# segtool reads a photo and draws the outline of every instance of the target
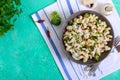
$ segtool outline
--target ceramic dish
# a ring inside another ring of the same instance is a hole
[[[68,57],[69,58],[73,61],[80,64],[86,65],[90,65],[95,64],[102,61],[103,60],[108,56],[112,48],[114,36],[114,33],[112,27],[110,23],[104,16],[99,13],[95,11],[87,10],[82,10],[84,11],[80,11],[71,15],[69,18],[67,18],[62,27],[61,40],[61,47],[64,52],[64,55],[65,53]],[[112,34],[112,38],[113,37],[111,41],[109,41],[107,45],[111,48],[111,49],[102,53],[99,59],[99,61],[95,61],[94,59],[90,59],[86,62],[83,62],[83,60],[76,60],[72,57],[71,53],[66,51],[64,42],[63,41],[63,34],[64,34],[66,30],[66,26],[68,25],[68,22],[77,17],[81,15],[83,16],[85,14],[87,13],[90,14],[94,14],[99,17],[97,18],[99,19],[106,22],[107,26],[109,26],[111,28],[110,33],[111,36]]]

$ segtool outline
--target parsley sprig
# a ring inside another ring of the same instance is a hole
[[[20,0],[1,0],[0,3],[0,36],[4,36],[5,32],[7,32],[9,30],[13,29],[14,23],[16,20],[16,18],[12,18],[16,15],[18,15],[19,17],[19,15],[22,11],[21,7],[19,6],[21,5]]]

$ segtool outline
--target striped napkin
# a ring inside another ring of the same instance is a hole
[[[50,50],[59,69],[62,74],[64,79],[67,80],[97,80],[119,69],[120,67],[120,62],[119,60],[120,54],[119,54],[115,51],[116,52],[112,53],[104,60],[102,62],[93,76],[88,76],[88,72],[86,72],[85,73],[84,68],[86,66],[78,64],[72,61],[65,55],[60,46],[60,32],[62,31],[61,27],[65,20],[67,18],[72,14],[81,10],[90,10],[89,8],[86,7],[82,5],[82,0],[57,0],[57,2],[33,14],[32,17],[40,32],[44,38]],[[120,28],[120,20],[118,15],[115,9],[112,15],[106,17],[111,23],[112,24],[115,36],[117,36],[119,34]],[[50,13],[53,11],[57,11],[60,15],[62,19],[62,22],[60,26],[55,26],[50,23],[50,17],[49,19]],[[98,0],[98,4],[99,6],[95,9],[91,9],[91,10],[95,10],[95,11],[99,12],[99,9],[100,5],[106,2],[112,3],[111,0]],[[41,23],[37,23],[38,20],[45,20],[45,22]],[[50,33],[50,37],[47,36],[47,29],[49,29]]]

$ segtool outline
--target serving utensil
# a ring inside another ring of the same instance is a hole
[[[120,42],[120,36],[117,36],[114,40],[113,45],[116,47]]]
[[[111,53],[115,53],[114,52],[115,47],[117,49],[118,44],[119,46],[120,40],[120,35],[116,37],[115,38],[113,42],[113,46],[111,52]]]

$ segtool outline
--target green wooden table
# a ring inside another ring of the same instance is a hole
[[[49,50],[42,36],[38,30],[36,26],[32,20],[31,15],[32,14],[37,11],[55,2],[57,0],[21,0],[22,4],[23,12],[17,20],[15,24],[14,30],[8,31],[5,35],[4,37],[0,38],[0,80],[63,80],[62,76]],[[103,80],[120,80],[119,74],[120,76],[120,70],[117,71],[109,75],[102,79]],[[115,7],[116,7],[119,14],[120,16],[120,4],[119,6],[120,0],[114,0]]]

